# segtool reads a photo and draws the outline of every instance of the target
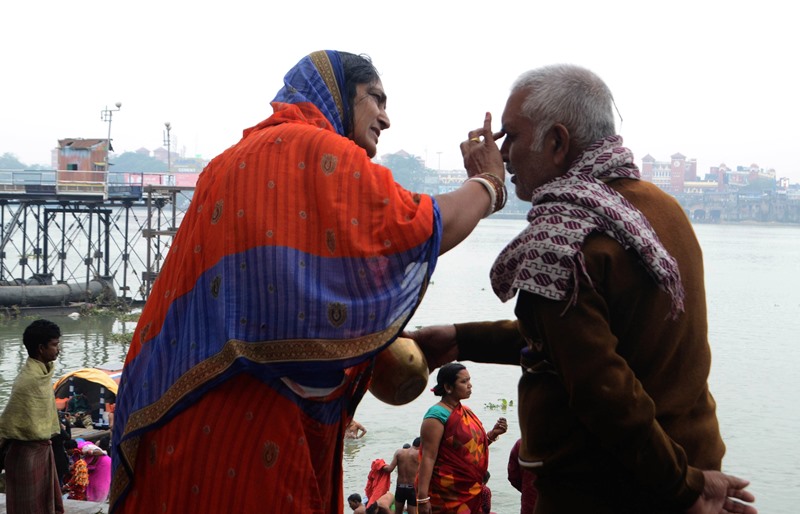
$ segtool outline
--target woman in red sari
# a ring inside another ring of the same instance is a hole
[[[326,514],[343,512],[342,461],[344,433],[370,383],[375,356],[398,336],[421,300],[439,256],[466,237],[482,217],[502,206],[504,168],[495,146],[489,115],[483,128],[470,132],[463,146],[472,149],[465,162],[470,178],[458,190],[435,197],[408,192],[394,181],[390,170],[373,162],[380,133],[390,127],[383,85],[372,63],[363,57],[339,51],[317,51],[305,57],[285,75],[284,84],[272,102],[273,115],[243,133],[242,140],[212,160],[200,176],[192,203],[183,220],[142,313],[127,356],[117,398],[113,431],[111,512],[235,513],[290,512]]]
[[[488,446],[507,430],[506,419],[501,417],[487,435],[478,417],[460,401],[470,397],[472,388],[469,374],[464,365],[454,362],[441,367],[437,376],[437,385],[432,392],[443,399],[428,410],[424,417],[421,428],[422,448],[417,487],[417,505],[419,514],[440,513],[476,514],[481,512],[481,493],[488,466]]]

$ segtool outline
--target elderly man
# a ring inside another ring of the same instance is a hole
[[[53,361],[58,357],[61,333],[60,329],[55,323],[41,319],[31,323],[23,332],[23,342],[29,356],[15,380],[8,403],[0,416],[0,446],[6,445],[5,465],[6,473],[6,505],[8,514],[20,513],[35,514],[63,513],[62,496],[51,440],[53,436],[60,433],[61,427],[57,413],[52,386],[54,367]]]
[[[538,500],[535,513],[573,513],[755,512],[746,481],[720,473],[724,448],[707,380],[710,367],[702,254],[690,224],[677,202],[652,184],[641,181],[632,153],[615,134],[611,91],[593,72],[573,65],[557,65],[526,72],[514,84],[503,115],[501,133],[479,130],[461,149],[467,159],[473,147],[481,152],[505,135],[500,151],[519,198],[533,203],[528,225],[499,255],[491,271],[492,288],[503,302],[517,296],[516,320],[429,327],[408,335],[418,340],[433,367],[453,359],[522,365],[523,373],[519,386],[519,413],[522,435],[519,462],[537,473]]]

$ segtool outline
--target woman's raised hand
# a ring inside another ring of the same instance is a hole
[[[483,127],[469,132],[467,140],[461,143],[460,147],[464,161],[465,168],[469,177],[473,177],[482,173],[490,173],[505,181],[505,170],[503,160],[499,149],[496,143],[497,139],[503,137],[503,132],[493,133],[491,128],[492,116],[488,111],[485,116]]]

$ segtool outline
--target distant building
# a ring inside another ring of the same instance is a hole
[[[718,191],[718,185],[716,181],[694,181],[688,182],[688,181],[684,183],[684,189],[683,193],[688,194],[701,194],[707,192]]]
[[[756,164],[731,168],[723,163],[709,168],[702,178],[697,177],[697,164],[695,159],[686,159],[681,153],[675,153],[668,162],[658,161],[649,154],[642,159],[641,173],[643,180],[650,181],[677,199],[690,219],[697,222],[719,222],[752,220],[762,222],[768,221],[794,223],[800,222],[800,190],[791,184],[788,178],[777,180],[775,169],[762,169]]]
[[[666,192],[675,195],[686,193],[695,193],[700,190],[709,191],[716,187],[718,192],[734,191],[747,187],[751,189],[775,190],[777,185],[775,169],[764,169],[755,164],[747,166],[738,166],[733,170],[723,163],[718,166],[712,166],[702,178],[698,176],[696,159],[688,159],[679,152],[671,156],[669,161],[658,161],[648,153],[642,160],[641,173],[642,179],[653,183]],[[789,183],[787,178],[779,188],[786,189]]]
[[[108,165],[108,159],[109,147],[107,139],[94,139],[71,138],[58,140],[58,146],[55,150],[56,178],[59,187],[65,190],[69,187],[73,191],[91,192],[97,184],[105,184]]]
[[[677,153],[671,156],[670,161],[658,161],[648,153],[642,160],[642,164],[641,173],[644,180],[654,183],[663,190],[672,194],[681,193],[684,189],[684,183],[697,181],[697,164],[696,159],[691,159],[687,160],[685,156],[679,153]]]
[[[465,169],[451,170],[440,170],[442,169],[436,171],[438,182],[438,192],[439,194],[451,192],[456,190],[463,184],[467,177]]]
[[[758,185],[767,190],[773,190],[777,184],[776,177],[776,173],[774,169],[762,169],[756,163],[749,166],[738,166],[734,169],[729,168],[724,163],[717,166],[711,167],[709,172],[706,176],[706,180],[714,180],[718,182],[720,191],[727,190],[734,190],[750,186]],[[786,187],[788,187],[788,179],[785,180]]]
[[[774,169],[764,169],[759,167],[758,164],[753,163],[749,166],[737,166],[737,172],[746,173],[748,184],[754,183],[758,181],[776,181],[776,173]]]
[[[57,155],[57,164],[56,169],[60,170],[81,171],[107,171],[109,150],[114,151],[108,144],[108,139],[93,139],[72,138],[58,140]]]
[[[209,161],[198,157],[192,158],[178,158],[172,161],[172,172],[183,173],[201,173]]]
[[[709,169],[709,173],[705,174],[705,182],[713,182],[717,184],[718,191],[724,191],[727,179],[728,173],[730,170],[723,162],[718,166],[713,166]]]

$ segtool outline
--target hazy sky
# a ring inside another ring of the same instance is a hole
[[[672,0],[668,2],[620,1],[522,2],[429,0],[334,2],[170,1],[85,1],[68,4],[48,0],[36,2],[4,2],[0,8],[2,57],[0,88],[0,154],[11,151],[27,164],[47,164],[59,138],[107,138],[108,125],[100,119],[101,110],[122,101],[122,110],[113,114],[111,135],[116,153],[163,146],[164,121],[172,122],[173,151],[210,158],[239,140],[242,130],[265,119],[286,71],[307,53],[323,48],[370,54],[383,79],[392,126],[380,136],[379,155],[402,149],[424,158],[430,168],[462,168],[458,145],[490,110],[498,123],[512,82],[523,70],[564,61],[587,66],[609,84],[624,122],[617,127],[639,162],[646,153],[663,162],[676,152],[698,160],[698,172],[723,163],[731,167],[755,163],[800,183],[800,160],[797,155],[800,127],[798,54],[800,37],[788,2],[768,0],[749,2]]]

